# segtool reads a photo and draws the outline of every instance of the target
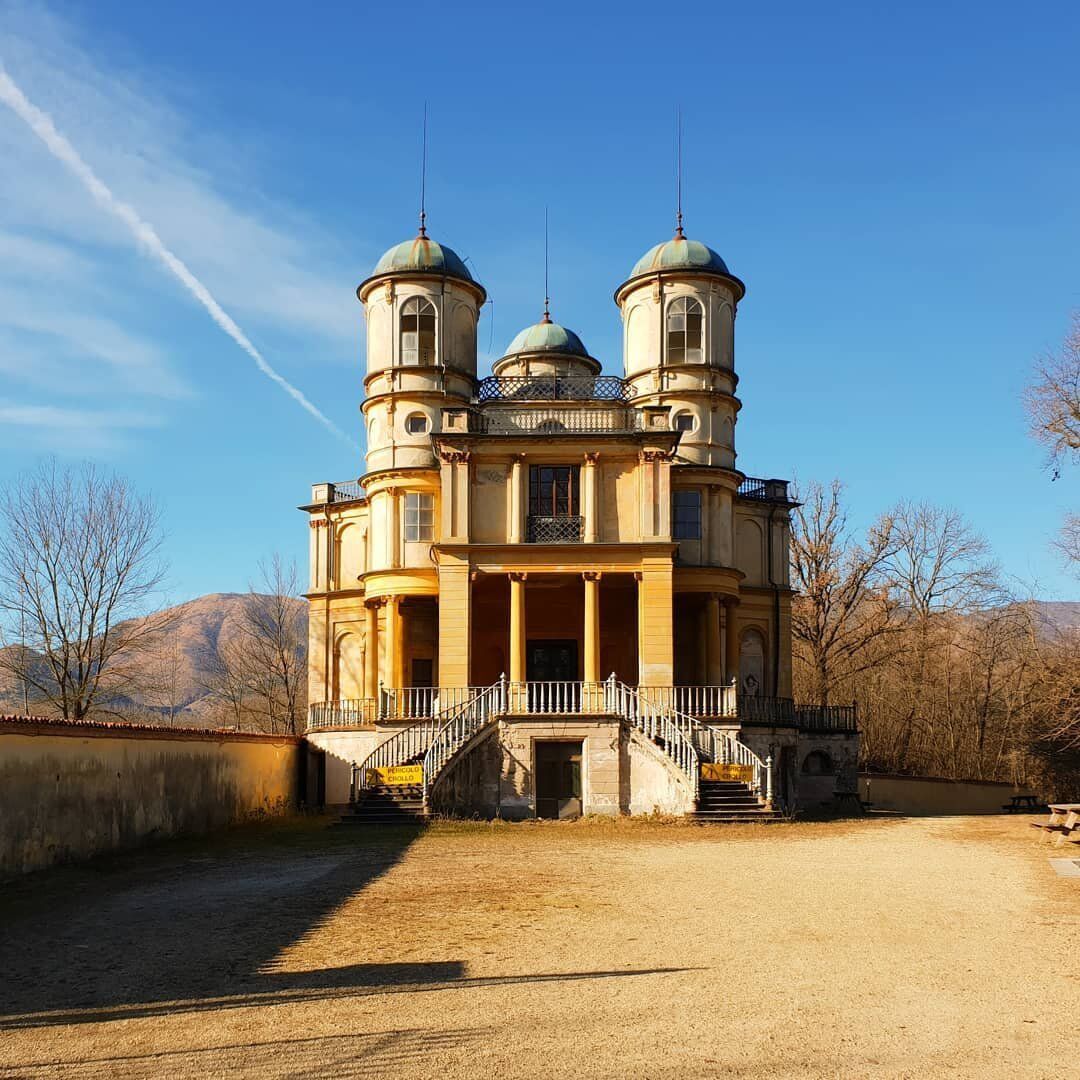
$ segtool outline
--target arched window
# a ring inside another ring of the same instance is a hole
[[[803,773],[809,775],[832,775],[835,771],[831,756],[825,750],[816,750],[809,753],[804,760],[802,768]]]
[[[436,314],[434,306],[428,301],[419,297],[412,297],[403,304],[401,319],[401,365],[433,366],[435,362],[435,346]]]
[[[703,311],[701,304],[689,297],[678,297],[668,306],[667,323],[667,362],[672,364],[681,363],[700,363],[703,359],[702,341]]]

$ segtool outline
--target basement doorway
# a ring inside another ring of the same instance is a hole
[[[535,754],[536,813],[538,818],[555,819],[566,819],[580,817],[583,811],[581,773],[583,742],[579,741],[535,741]]]

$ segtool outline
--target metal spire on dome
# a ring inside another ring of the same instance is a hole
[[[551,323],[550,313],[549,280],[548,207],[545,205],[544,242],[544,289],[545,293],[543,318],[541,322],[547,324]]]
[[[426,211],[425,207],[426,199],[426,157],[427,135],[427,102],[425,99],[423,111],[422,140],[422,157],[419,225],[418,237],[426,238]]]
[[[675,239],[685,239],[682,221],[683,221],[681,192],[682,168],[682,137],[681,106],[677,106],[676,123],[676,170],[677,192],[677,225],[675,233]]]

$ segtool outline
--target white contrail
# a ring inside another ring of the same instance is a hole
[[[115,197],[63,135],[59,133],[50,117],[27,99],[21,90],[4,71],[0,69],[0,100],[14,111],[42,141],[53,155],[75,175],[101,207],[122,221],[143,248],[162,262],[204,307],[213,319],[255,362],[260,371],[275,382],[302,407],[337,436],[356,448],[355,442],[318,409],[308,398],[270,365],[235,322],[222,308],[207,289],[175,254],[167,248],[152,226],[141,218],[131,206]]]

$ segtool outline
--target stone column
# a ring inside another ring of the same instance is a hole
[[[738,603],[734,598],[725,598],[724,602],[725,616],[725,655],[724,674],[726,682],[738,685],[739,673],[740,644],[737,624],[736,611]]]
[[[583,540],[587,543],[596,543],[599,537],[599,522],[598,463],[598,454],[594,452],[584,454],[584,463],[582,471],[582,492],[581,496],[584,521]]]
[[[399,684],[398,680],[399,672],[398,668],[400,643],[399,632],[399,602],[397,597],[388,597],[386,601],[386,628],[385,669],[383,673],[383,687],[388,688],[398,688]]]
[[[407,638],[408,611],[399,597],[392,605],[396,611],[395,626],[394,659],[395,663],[394,672],[394,686],[399,687],[408,686],[410,682],[407,667],[406,644]]]
[[[707,599],[706,608],[706,683],[711,686],[721,685],[723,680],[723,657],[720,620],[720,599],[718,594],[710,594]]]
[[[600,573],[587,572],[583,574],[584,580],[584,654],[583,675],[585,683],[595,683],[600,681],[600,622],[599,595]]]
[[[510,509],[509,534],[508,538],[510,543],[523,543],[525,538],[525,512],[527,501],[524,485],[525,470],[524,455],[515,455],[511,464],[510,475],[509,505]]]
[[[521,683],[525,681],[526,673],[526,620],[525,597],[526,575],[522,573],[511,573],[509,577],[510,583],[510,621],[509,679],[513,683]]]
[[[368,601],[365,606],[365,666],[364,675],[365,679],[364,694],[366,698],[373,699],[377,698],[379,681],[378,660],[379,656],[378,641],[378,601]]]

